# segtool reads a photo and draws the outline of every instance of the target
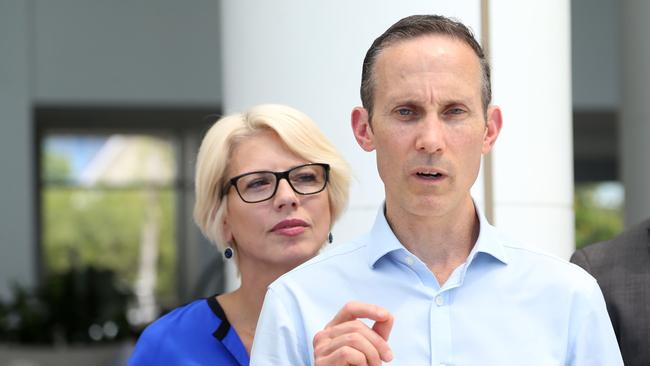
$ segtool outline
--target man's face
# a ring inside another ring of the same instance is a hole
[[[469,191],[479,172],[481,155],[488,152],[498,133],[501,123],[498,109],[489,109],[487,124],[481,101],[481,71],[478,58],[470,47],[461,42],[445,36],[432,35],[399,42],[383,50],[376,61],[374,72],[374,107],[372,120],[368,124],[366,111],[357,109],[353,113],[353,128],[358,142],[367,151],[376,150],[378,170],[385,186],[387,208],[397,214],[409,214],[419,216],[443,216],[464,205],[471,204]]]

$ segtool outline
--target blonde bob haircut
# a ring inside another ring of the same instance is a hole
[[[221,118],[209,129],[201,143],[197,157],[195,177],[195,190],[196,200],[194,208],[194,219],[204,235],[221,250],[234,243],[227,244],[223,232],[223,225],[227,204],[228,165],[233,151],[238,144],[247,138],[264,131],[274,131],[290,151],[310,162],[330,164],[329,182],[326,189],[329,199],[331,217],[330,228],[347,206],[349,190],[350,169],[347,163],[310,118],[302,112],[284,105],[267,104],[255,106],[246,112],[229,115]]]

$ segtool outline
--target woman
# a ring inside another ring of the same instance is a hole
[[[282,105],[259,105],[242,114],[235,114],[223,118],[213,125],[204,138],[199,150],[196,170],[194,218],[204,235],[237,264],[241,278],[241,286],[233,292],[195,301],[172,311],[149,326],[141,336],[128,365],[180,364],[248,365],[251,346],[267,286],[278,277],[316,255],[326,241],[331,241],[330,229],[347,204],[349,181],[349,167],[309,117],[296,110]]]

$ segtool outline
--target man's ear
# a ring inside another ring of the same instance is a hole
[[[374,135],[371,127],[367,110],[362,107],[356,107],[352,110],[351,117],[351,124],[354,135],[357,142],[362,149],[368,152],[375,150],[374,139]]]
[[[502,114],[500,108],[497,106],[490,106],[487,112],[487,116],[486,127],[483,141],[482,154],[486,154],[490,152],[499,134],[502,127]]]

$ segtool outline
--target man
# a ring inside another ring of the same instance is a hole
[[[645,366],[650,365],[650,218],[632,227],[618,236],[608,241],[590,245],[575,252],[570,261],[581,266],[596,278],[603,292],[607,307],[620,348],[625,365],[632,366]]]
[[[255,336],[251,365],[266,365],[375,365],[391,360],[394,365],[621,365],[620,355],[602,296],[595,280],[578,267],[561,260],[520,247],[504,238],[486,219],[471,199],[470,190],[478,174],[481,156],[491,150],[502,126],[500,108],[491,105],[489,66],[480,46],[466,26],[441,16],[412,16],[401,20],[376,39],[365,56],[361,89],[362,106],[351,111],[352,127],[357,143],[366,151],[376,151],[377,167],[385,188],[385,203],[369,233],[356,241],[336,247],[279,279],[269,287]]]

